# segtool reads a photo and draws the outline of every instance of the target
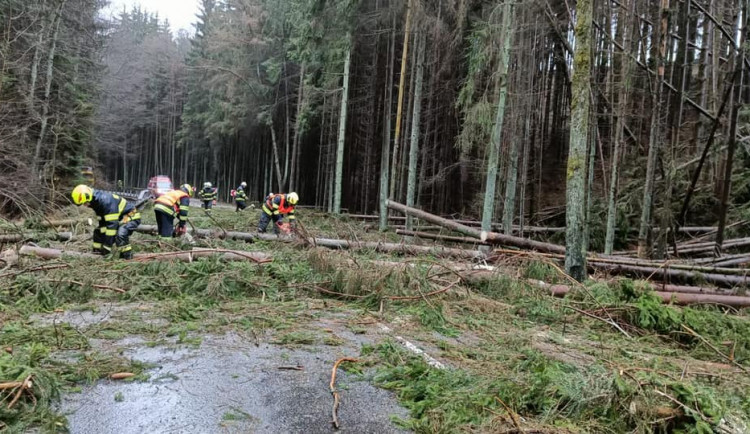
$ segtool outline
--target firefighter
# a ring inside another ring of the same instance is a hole
[[[247,188],[247,183],[243,181],[240,185],[236,190],[235,195],[236,208],[236,212],[240,212],[246,208],[247,193],[246,195],[245,189]]]
[[[264,233],[270,220],[274,222],[273,233],[278,234],[280,228],[285,228],[283,221],[284,216],[288,216],[289,224],[294,224],[296,220],[295,209],[299,199],[297,193],[293,192],[286,194],[279,193],[275,194],[271,193],[267,196],[261,210],[261,215],[258,227],[258,233]],[[289,229],[284,229],[286,233]]]
[[[132,259],[132,247],[129,243],[129,237],[140,224],[141,215],[137,208],[119,195],[93,189],[86,185],[77,185],[71,194],[73,200],[76,205],[83,205],[92,208],[100,219],[98,227],[93,234],[93,248],[95,253],[105,255],[111,254],[113,244],[117,244],[120,259]]]
[[[189,184],[183,184],[179,189],[168,192],[156,198],[154,207],[159,235],[162,240],[168,240],[175,236],[179,237],[183,235],[187,232],[186,226],[190,201],[190,197],[193,196],[194,190]],[[179,221],[178,228],[174,229],[174,219],[177,216]]]
[[[209,182],[205,182],[203,185],[203,189],[199,192],[199,196],[203,202],[201,207],[205,209],[207,213],[210,213],[213,205],[217,198],[216,189],[211,186],[213,185]]]

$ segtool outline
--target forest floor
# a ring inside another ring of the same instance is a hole
[[[750,324],[745,312],[715,306],[683,307],[664,305],[631,280],[612,280],[600,275],[561,300],[529,281],[568,282],[555,266],[535,257],[508,257],[488,279],[468,281],[451,270],[458,261],[361,251],[334,251],[293,243],[197,239],[198,246],[270,253],[274,261],[262,264],[246,261],[223,262],[219,257],[185,262],[147,262],[73,258],[49,261],[21,256],[19,263],[0,272],[0,383],[30,379],[33,386],[0,389],[0,429],[85,432],[332,432],[331,370],[341,357],[356,358],[340,365],[335,385],[341,397],[338,419],[342,431],[359,432],[707,432],[741,433],[750,430]],[[367,233],[360,223],[303,209],[299,218],[308,234],[332,238],[401,241],[394,233]],[[198,227],[254,232],[258,210],[237,213],[225,208],[216,209],[211,220],[194,207],[192,221]],[[191,248],[180,241],[168,245],[149,235],[132,236],[136,253]],[[92,228],[78,224],[75,242],[38,242],[40,246],[87,251]],[[56,217],[80,216],[87,211],[69,208]],[[111,380],[111,373],[134,373],[127,379]],[[145,210],[143,224],[153,224],[153,212]],[[406,262],[408,267],[383,267],[385,262]]]

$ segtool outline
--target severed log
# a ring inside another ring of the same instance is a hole
[[[424,232],[398,229],[395,233],[399,235],[412,236],[420,238],[443,241],[462,243],[472,244],[487,245],[488,243],[472,238],[461,237],[437,234]]]
[[[701,273],[670,268],[646,267],[633,265],[602,263],[597,263],[594,261],[589,261],[589,265],[598,270],[604,270],[618,274],[627,274],[645,277],[652,279],[673,279],[681,281],[704,281],[718,285],[732,287],[740,285],[747,285],[750,281],[750,277],[742,275],[729,275],[714,273]]]
[[[409,207],[393,201],[388,201],[387,206],[392,209],[432,223],[437,224],[460,233],[485,241],[491,244],[503,244],[542,252],[564,254],[566,250],[564,246],[541,242],[514,236],[506,235],[493,232],[487,232],[442,218],[418,209]]]
[[[482,252],[477,250],[460,249],[437,246],[418,246],[407,244],[368,242],[356,242],[345,240],[318,238],[306,240],[312,245],[335,249],[349,249],[353,250],[368,249],[388,253],[397,253],[413,255],[430,255],[438,257],[447,257],[471,260],[485,259],[486,255]]]
[[[240,240],[250,240],[259,239],[286,242],[294,242],[303,241],[310,245],[324,247],[332,249],[350,249],[354,250],[367,249],[383,252],[416,255],[433,255],[439,257],[448,257],[472,260],[485,259],[487,255],[477,250],[460,249],[437,246],[418,246],[406,244],[371,242],[360,242],[344,240],[323,238],[297,238],[265,234],[234,232],[223,233],[204,229],[197,229],[193,233],[199,236]],[[156,233],[156,226],[140,225],[137,232]]]
[[[444,230],[444,228],[440,226],[433,225],[429,226],[424,226],[414,225],[414,228],[423,231],[435,231]],[[372,224],[365,224],[364,228],[366,232],[377,230],[379,230],[378,225]],[[390,229],[402,230],[406,229],[406,225],[388,225],[387,228]]]
[[[192,228],[187,231],[192,235],[204,238],[214,238],[235,240],[248,241],[253,241],[257,239],[266,240],[283,240],[285,239],[292,240],[288,237],[282,237],[271,234],[247,233],[243,232],[229,231],[224,232],[215,230],[205,229],[192,229]],[[158,227],[155,225],[140,225],[136,230],[136,232],[144,233],[154,235],[158,234]]]
[[[470,265],[461,265],[453,264],[437,264],[440,268],[444,268],[467,282],[476,283],[494,279],[505,275],[504,270],[494,267]],[[648,282],[642,282],[648,285],[652,291],[666,293],[696,294],[711,295],[734,296],[742,297],[736,291],[728,289],[676,285]],[[418,267],[419,263],[375,260],[370,262],[374,265],[388,269],[396,269],[413,268]],[[350,259],[347,263],[353,267],[359,265]],[[427,263],[430,266],[436,266],[436,264]],[[540,284],[536,281],[530,281],[535,284]]]
[[[653,293],[662,299],[666,303],[673,303],[682,305],[691,304],[719,304],[739,308],[750,307],[750,297],[744,296],[728,295],[706,294],[696,294],[676,292],[672,292],[654,291]],[[549,289],[551,294],[557,296],[564,296],[571,291],[571,287],[567,285],[544,285]]]
[[[716,258],[720,260],[713,263],[714,266],[719,267],[727,267],[741,265],[746,265],[750,264],[750,254],[742,254],[732,258],[726,258],[728,257],[720,258]]]
[[[58,259],[64,257],[73,257],[96,258],[102,257],[91,253],[86,253],[74,251],[65,251],[57,249],[36,247],[28,245],[24,245],[19,250],[19,255],[30,256],[36,256],[43,259]]]
[[[750,269],[744,269],[721,267],[715,265],[707,266],[691,263],[687,263],[655,261],[625,257],[620,257],[609,255],[598,255],[594,254],[587,256],[587,262],[590,268],[595,269],[599,266],[614,265],[645,267],[653,270],[660,269],[669,269],[680,270],[690,272],[723,274],[744,276],[750,274]],[[545,253],[538,253],[535,255],[563,261],[565,255]],[[502,254],[518,255],[526,252],[497,249],[493,251],[493,255]]]
[[[10,243],[28,241],[47,240],[70,241],[74,238],[72,232],[59,232],[52,234],[33,233],[5,234],[0,234],[0,243]]]
[[[71,219],[53,220],[48,220],[37,222],[34,224],[40,227],[52,227],[67,226],[71,226],[79,224],[92,224],[90,218],[75,218]]]
[[[168,261],[173,260],[184,262],[191,262],[196,259],[204,257],[208,257],[216,254],[220,254],[222,259],[229,261],[245,261],[249,260],[259,263],[269,262],[273,258],[269,255],[262,252],[250,252],[234,250],[212,249],[206,249],[196,248],[190,251],[163,252],[157,253],[142,253],[133,255],[133,261],[164,260]],[[19,255],[36,256],[43,259],[57,259],[63,257],[94,258],[103,258],[103,256],[90,253],[85,253],[79,252],[37,247],[26,245],[19,248]]]

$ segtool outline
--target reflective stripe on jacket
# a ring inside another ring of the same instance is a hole
[[[100,219],[98,230],[104,234],[103,246],[108,246],[112,245],[121,220],[127,215],[133,213],[130,219],[140,219],[140,215],[134,205],[130,203],[125,199],[118,195],[98,190],[94,190],[90,206]]]
[[[186,220],[188,215],[190,197],[183,190],[174,190],[160,196],[160,197],[156,199],[156,203],[154,207],[155,210],[159,210],[174,217],[176,215],[179,217],[180,221]]]
[[[266,197],[266,200],[262,207],[264,212],[269,215],[276,215],[282,217],[286,214],[290,220],[294,220],[296,218],[294,214],[295,212],[295,206],[287,203],[285,194],[273,194]]]

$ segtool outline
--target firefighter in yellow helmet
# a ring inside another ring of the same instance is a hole
[[[280,228],[286,228],[283,222],[284,216],[287,216],[290,224],[296,223],[295,208],[299,200],[297,193],[292,192],[287,194],[277,193],[278,194],[271,193],[267,196],[261,210],[261,215],[258,227],[258,233],[264,233],[270,220],[274,222],[273,232],[278,235]]]
[[[193,188],[188,184],[183,184],[179,189],[168,192],[160,196],[156,199],[154,208],[158,227],[159,237],[163,239],[170,239],[174,236],[180,237],[187,232],[186,226],[188,215],[190,199],[194,192]],[[174,219],[176,216],[179,220],[178,227],[174,229]]]
[[[73,201],[76,205],[83,205],[92,208],[99,218],[99,224],[93,235],[93,248],[95,253],[107,255],[111,253],[113,244],[118,246],[120,258],[125,259],[132,259],[132,248],[129,242],[129,237],[140,224],[141,215],[137,208],[126,200],[118,195],[94,189],[86,185],[77,185],[71,193]]]

